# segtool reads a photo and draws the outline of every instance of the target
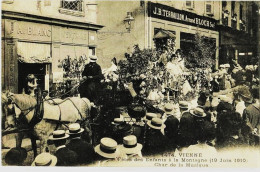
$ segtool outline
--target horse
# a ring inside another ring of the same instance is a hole
[[[16,142],[16,147],[21,147],[23,137],[25,133],[19,130],[23,130],[25,129],[29,130],[29,137],[31,138],[32,146],[34,153],[34,157],[38,156],[37,155],[36,139],[40,139],[40,152],[44,152],[44,150],[48,147],[47,142],[49,137],[54,130],[67,128],[67,124],[72,123],[79,122],[86,132],[88,132],[90,138],[91,133],[90,126],[90,111],[93,104],[86,98],[73,97],[69,97],[63,100],[61,99],[46,99],[39,101],[40,99],[34,97],[26,94],[20,94],[6,93],[6,95],[2,95],[2,100],[4,97],[4,100],[9,99],[2,104],[6,118],[5,123],[7,126],[4,128],[10,127],[17,126],[18,129],[18,135]]]

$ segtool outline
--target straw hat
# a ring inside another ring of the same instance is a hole
[[[183,101],[179,101],[179,108],[182,109],[188,109],[189,104],[187,103],[189,102]]]
[[[100,144],[95,147],[95,152],[101,156],[107,158],[116,158],[119,154],[119,149],[117,147],[117,143],[114,139],[106,137],[100,140]]]
[[[48,153],[42,153],[38,155],[35,159],[31,165],[32,166],[55,166],[57,162],[57,160],[56,156],[52,155]]]
[[[146,113],[146,115],[144,119],[144,120],[148,121],[153,119],[151,118],[156,118],[157,116],[157,114],[155,113]]]
[[[148,126],[149,126],[154,129],[159,129],[160,130],[166,127],[166,125],[162,123],[164,122],[159,118],[152,118],[152,120],[147,122]]]
[[[114,121],[110,123],[112,124],[117,125],[123,124],[124,123],[124,119],[122,118],[114,118]]]
[[[90,62],[96,62],[97,60],[97,56],[90,56]]]
[[[48,138],[51,140],[59,140],[66,139],[70,136],[67,134],[66,134],[64,130],[56,130],[54,131],[53,131],[52,135]]]
[[[191,114],[197,117],[205,117],[206,115],[206,114],[202,108],[196,107],[198,108],[191,109],[190,112]]]
[[[137,143],[137,137],[134,135],[130,135],[123,138],[123,145],[121,145],[121,149],[123,153],[124,152],[126,154],[134,154],[140,152],[142,149],[143,145],[139,143]]]
[[[174,108],[173,104],[169,103],[166,103],[164,107],[164,110],[166,114],[173,114],[174,112]]]
[[[66,133],[71,135],[75,134],[79,134],[83,132],[85,130],[79,126],[81,125],[77,123],[73,123],[75,124],[70,124],[69,126],[69,130],[66,131]]]

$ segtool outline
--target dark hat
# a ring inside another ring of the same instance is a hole
[[[9,165],[19,165],[25,160],[27,156],[27,152],[26,149],[22,148],[12,148],[12,149],[8,151],[5,157],[5,162]]]

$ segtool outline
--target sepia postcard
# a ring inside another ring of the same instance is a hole
[[[260,1],[249,1],[159,0],[1,0],[1,165],[5,167],[16,166],[27,166],[31,168],[47,166],[72,167],[169,167],[174,169],[237,168],[260,168],[260,112],[259,89],[260,25]]]

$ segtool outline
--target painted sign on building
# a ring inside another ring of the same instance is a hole
[[[164,20],[190,25],[199,27],[212,30],[216,30],[216,26],[217,22],[216,20],[208,17],[202,16],[189,12],[181,10],[175,9],[175,8],[164,5],[157,3],[155,3],[149,2],[148,9],[148,16],[151,17]]]

